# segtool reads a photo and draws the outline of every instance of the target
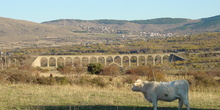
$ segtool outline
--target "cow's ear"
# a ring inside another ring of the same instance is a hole
[[[134,85],[137,86],[139,86],[142,82],[141,78],[140,80],[139,78],[135,83]]]
[[[149,82],[147,81],[143,81],[144,84],[147,84]]]
[[[139,79],[135,82],[143,82],[141,81],[143,80]]]
[[[135,86],[139,86],[141,84],[137,82],[134,83]]]

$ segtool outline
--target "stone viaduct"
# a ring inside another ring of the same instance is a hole
[[[134,66],[145,65],[151,65],[162,64],[165,62],[169,62],[174,60],[171,60],[175,57],[178,57],[179,60],[183,59],[173,54],[117,54],[113,55],[47,55],[37,56],[37,58],[33,61],[32,66],[35,67],[42,67],[51,68],[68,65],[75,66],[80,66],[85,67],[90,63],[100,63],[105,66],[114,65],[116,65],[120,67],[124,67],[129,68]]]

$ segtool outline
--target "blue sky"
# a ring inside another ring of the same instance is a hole
[[[158,18],[166,17],[179,18],[185,18],[196,19],[214,16],[216,15],[220,15],[220,0],[0,0],[0,17],[4,17],[16,19],[20,19],[39,23],[41,22],[53,20],[58,19],[81,19],[85,20],[104,19],[132,20],[142,20]]]

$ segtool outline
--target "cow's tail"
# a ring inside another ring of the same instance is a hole
[[[188,101],[188,97],[189,93],[188,95],[189,89],[189,82],[186,80],[184,80],[184,82],[187,87],[186,88],[187,92],[186,96],[187,94],[187,99]]]
[[[185,83],[187,87],[186,88],[187,92],[186,90],[186,96],[187,100],[186,98],[187,102],[183,102],[186,104],[184,104],[187,108],[187,110],[190,110],[189,97],[189,82],[186,80],[184,80],[184,84]]]

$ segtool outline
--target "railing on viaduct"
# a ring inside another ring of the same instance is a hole
[[[174,56],[173,55],[175,54],[118,54],[114,55],[48,55],[38,56],[34,61],[32,64],[33,67],[56,67],[69,65],[76,66],[82,66],[86,67],[88,63],[100,63],[105,66],[114,65],[116,65],[120,67],[125,67],[129,68],[133,66],[146,65],[151,65],[162,64],[165,62],[174,61],[170,59],[176,56]]]

